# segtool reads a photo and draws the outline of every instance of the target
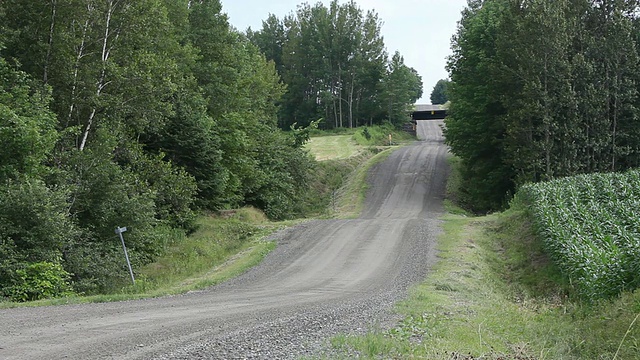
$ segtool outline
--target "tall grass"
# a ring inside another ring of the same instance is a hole
[[[582,175],[538,184],[524,186],[519,192],[515,201],[523,201],[529,205],[537,231],[542,238],[546,249],[552,258],[574,285],[583,298],[593,300],[615,296],[626,290],[633,290],[640,287],[640,172],[636,170],[624,173]]]
[[[268,226],[268,221],[263,213],[256,209],[250,208],[244,208],[235,211],[214,215],[213,214],[201,216],[197,221],[198,230],[190,236],[177,241],[169,247],[165,254],[152,263],[144,267],[139,272],[141,277],[151,288],[176,286],[191,278],[196,278],[205,273],[210,272],[225,261],[231,256],[251,246],[254,241],[272,230],[272,226]]]

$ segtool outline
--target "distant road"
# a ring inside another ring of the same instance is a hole
[[[442,203],[448,169],[446,159],[447,150],[442,141],[441,121],[419,121],[417,132],[421,141],[396,151],[384,162],[373,168],[369,177],[370,187],[361,218],[351,220],[323,220],[311,221],[276,234],[278,246],[261,264],[240,277],[210,289],[178,296],[127,302],[0,310],[0,359],[167,359],[290,358],[317,353],[328,338],[339,332],[360,333],[373,326],[385,326],[394,320],[392,305],[404,297],[409,286],[421,280],[435,260],[434,247],[440,224],[438,218],[443,212]]]

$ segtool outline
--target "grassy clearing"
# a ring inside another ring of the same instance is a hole
[[[313,130],[311,139],[305,146],[318,161],[346,159],[353,156],[356,156],[371,147],[379,148],[404,144],[415,140],[415,137],[390,125],[384,125],[382,126],[366,126],[357,128],[326,131]],[[389,142],[389,136],[391,136],[391,142]]]
[[[352,135],[335,135],[333,136],[328,136],[312,137],[310,140],[305,146],[314,156],[316,160],[321,161],[328,160],[345,159],[357,155],[362,149],[362,147],[357,145]]]

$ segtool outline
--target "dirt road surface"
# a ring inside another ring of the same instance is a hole
[[[279,359],[320,354],[329,338],[337,333],[361,333],[373,327],[388,327],[396,320],[392,310],[393,305],[405,296],[409,286],[423,279],[435,257],[435,238],[438,234],[447,171],[446,148],[442,141],[441,121],[420,121],[417,135],[424,140],[397,150],[384,162],[374,167],[369,176],[370,187],[362,216],[352,220],[325,220],[311,221],[276,234],[277,248],[265,258],[263,263],[237,278],[206,290],[183,295],[138,301],[0,310],[0,359]]]

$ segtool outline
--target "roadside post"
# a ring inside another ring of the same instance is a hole
[[[128,230],[127,229],[126,227],[118,227],[115,229],[115,233],[118,234],[121,240],[126,260],[130,274],[132,282],[135,286],[135,280],[134,276],[130,262],[128,255],[128,254],[124,240],[122,233]]]

